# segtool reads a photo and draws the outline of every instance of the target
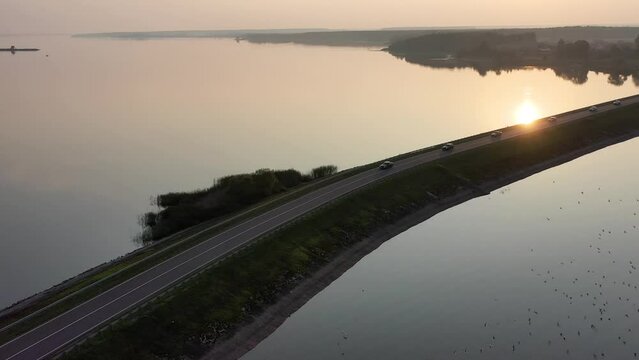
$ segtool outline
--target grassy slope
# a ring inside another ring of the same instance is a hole
[[[217,340],[276,300],[281,292],[294,286],[299,280],[330,260],[343,249],[366,238],[368,234],[434,201],[425,193],[430,192],[442,197],[453,194],[471,183],[476,184],[501,178],[556,157],[592,144],[639,130],[639,106],[632,106],[574,123],[549,129],[490,145],[441,160],[400,174],[384,182],[373,185],[314,213],[300,221],[210,268],[173,291],[141,309],[133,316],[123,319],[65,355],[63,359],[104,359],[125,358],[148,359],[160,357],[201,356]]]

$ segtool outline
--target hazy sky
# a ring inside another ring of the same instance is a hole
[[[317,27],[336,28],[371,28],[405,26],[450,26],[473,25],[477,26],[570,25],[598,24],[619,25],[638,24],[639,0],[407,0],[0,0],[0,33],[62,33],[122,31],[210,29]]]

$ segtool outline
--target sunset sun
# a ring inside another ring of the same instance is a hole
[[[530,100],[527,100],[519,106],[515,112],[515,119],[517,124],[529,124],[531,123],[540,117],[539,112],[537,108]]]

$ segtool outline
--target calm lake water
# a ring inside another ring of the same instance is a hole
[[[2,76],[0,95],[0,307],[48,287],[93,266],[133,250],[137,245],[131,240],[138,231],[137,215],[149,209],[149,198],[155,194],[210,186],[216,177],[263,168],[296,168],[306,171],[315,166],[330,163],[345,168],[520,121],[636,93],[638,88],[631,79],[622,86],[610,86],[605,75],[590,74],[588,83],[580,86],[559,78],[550,71],[527,70],[482,77],[472,70],[435,70],[405,63],[383,52],[357,48],[308,47],[289,45],[257,45],[224,40],[119,41],[71,38],[67,36],[0,36],[0,46],[40,47],[40,53],[0,54]]]
[[[546,171],[441,213],[385,243],[312,299],[243,359],[532,359],[633,359],[639,351],[639,190],[637,186],[639,163],[618,160],[639,158],[639,140],[632,140],[578,159],[570,163]]]

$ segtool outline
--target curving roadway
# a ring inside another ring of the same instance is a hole
[[[583,119],[593,114],[584,108],[556,116],[556,122],[538,121],[530,126],[521,126],[504,129],[500,137],[492,137],[488,134],[456,145],[454,149],[446,152],[436,149],[398,161],[388,170],[371,169],[352,176],[309,193],[216,235],[205,241],[141,273],[26,333],[0,346],[0,359],[9,360],[37,360],[52,357],[84,337],[130,310],[151,299],[211,263],[222,258],[235,250],[321,206],[374,182],[378,181],[410,168],[461,152],[545,128]],[[611,103],[599,104],[597,114],[623,106],[639,103],[639,95],[623,99],[621,106],[616,106]]]

